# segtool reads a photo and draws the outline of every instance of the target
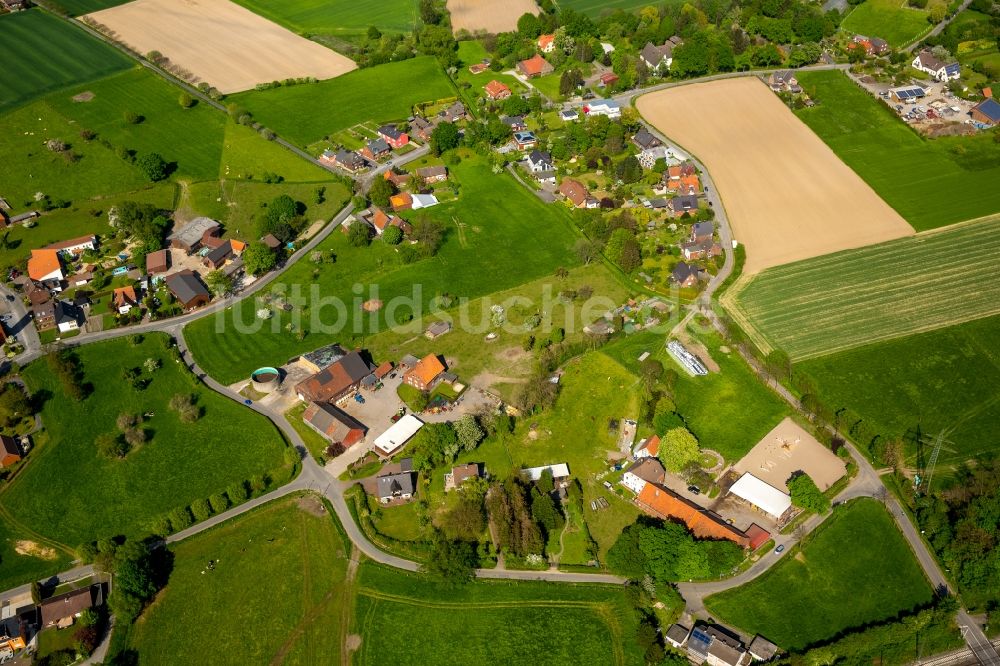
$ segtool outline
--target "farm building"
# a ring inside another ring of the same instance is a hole
[[[358,351],[352,351],[330,364],[322,370],[296,385],[295,390],[299,399],[305,401],[337,403],[347,398],[357,390],[363,378],[371,373],[371,368]]]
[[[820,443],[807,431],[790,418],[785,418],[759,441],[746,455],[735,464],[733,469],[740,473],[749,473],[775,488],[787,492],[787,481],[795,472],[803,472],[811,477],[821,491],[827,490],[847,472],[844,461],[827,447]]]
[[[191,253],[197,250],[211,237],[218,237],[221,232],[221,225],[216,221],[207,217],[198,217],[179,229],[170,234],[167,239],[171,247]]]
[[[791,500],[788,494],[761,480],[752,474],[744,473],[730,488],[729,493],[747,502],[776,521],[780,522],[787,518],[792,508]]]
[[[405,383],[422,391],[427,391],[441,373],[445,372],[445,366],[436,355],[430,354],[422,359],[405,374],[403,378]]]
[[[491,80],[484,88],[487,95],[491,100],[501,100],[509,98],[511,96],[511,92],[508,86],[496,80]]]
[[[377,454],[383,457],[390,457],[402,448],[424,425],[423,421],[411,414],[407,414],[376,438],[374,444],[374,449]]]
[[[433,340],[451,331],[452,330],[452,326],[451,322],[445,321],[435,321],[426,328],[425,333],[425,337]]]
[[[314,374],[319,372],[345,356],[347,353],[339,344],[335,343],[321,347],[302,355],[297,362],[310,372]]]
[[[722,518],[713,512],[685,498],[663,486],[653,483],[647,482],[636,498],[637,505],[647,513],[663,520],[671,518],[682,521],[696,537],[706,539],[724,539],[732,541],[743,547],[749,546],[750,541],[746,534],[725,522]]]
[[[168,289],[186,311],[208,303],[211,299],[210,293],[197,274],[190,270],[183,270],[168,276],[165,280]]]
[[[1000,124],[1000,103],[990,97],[978,103],[971,109],[970,114],[972,120],[985,125],[995,125]]]
[[[202,260],[203,265],[212,270],[217,270],[233,255],[231,242],[225,241],[212,249]]]
[[[146,272],[151,275],[166,272],[170,267],[170,255],[169,251],[165,249],[161,249],[151,253],[146,256]]]
[[[902,86],[890,89],[889,92],[891,99],[898,102],[908,102],[917,100],[925,96],[926,92],[922,87],[914,85]]]
[[[350,447],[363,439],[367,431],[366,427],[345,412],[332,405],[325,403],[312,402],[302,415],[302,420],[319,433],[333,442],[340,442],[346,447]]]

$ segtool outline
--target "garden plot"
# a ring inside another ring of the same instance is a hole
[[[247,90],[260,83],[299,77],[333,78],[357,68],[350,59],[279,26],[228,0],[136,0],[130,3],[90,14],[85,17],[108,28],[122,41],[140,53],[159,51],[175,65],[192,73],[225,93]]]

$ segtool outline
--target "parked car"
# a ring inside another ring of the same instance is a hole
[[[691,485],[686,489],[690,492],[696,495],[700,495],[700,490],[699,486]]]
[[[360,404],[364,404],[366,402],[365,401],[364,397],[360,394],[355,394],[354,398],[356,402]]]
[[[778,554],[782,553],[785,549],[785,547],[783,544],[778,546],[775,550],[775,553]]]

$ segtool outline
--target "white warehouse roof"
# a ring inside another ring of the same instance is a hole
[[[730,489],[731,493],[747,501],[775,518],[782,516],[791,507],[791,499],[787,494],[761,480],[749,473],[744,473]]]
[[[411,414],[407,414],[383,433],[375,440],[374,445],[387,456],[392,454],[404,445],[421,429],[424,424],[420,419]]]
[[[530,481],[536,481],[540,479],[544,471],[548,469],[552,471],[553,478],[557,479],[564,478],[569,476],[569,469],[568,464],[564,463],[522,469],[520,473]]]

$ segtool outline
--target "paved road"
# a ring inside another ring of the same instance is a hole
[[[62,584],[69,583],[95,575],[96,571],[93,565],[81,565],[52,576],[42,581],[45,586],[54,587]],[[30,594],[31,583],[22,585],[0,592],[0,601],[8,600],[12,598],[21,596],[26,594]]]
[[[5,301],[14,321],[7,328],[9,335],[17,336],[24,348],[22,355],[29,355],[37,353],[41,348],[39,336],[20,294],[12,290],[5,284],[0,281],[0,295]]]
[[[915,47],[929,38],[940,34],[958,15],[962,11],[968,8],[972,0],[964,0],[958,10],[952,15],[946,18],[939,23],[930,31],[913,42],[905,46],[902,50],[906,52],[912,52]]]

